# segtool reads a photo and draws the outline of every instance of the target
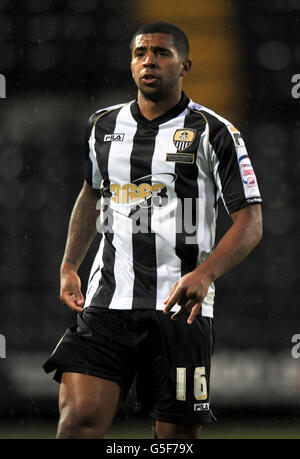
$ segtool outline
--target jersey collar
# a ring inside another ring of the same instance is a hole
[[[144,117],[140,111],[137,100],[133,101],[130,107],[131,113],[133,118],[137,121],[138,125],[145,127],[157,126],[166,122],[173,118],[177,117],[187,106],[190,100],[182,90],[181,100],[173,107],[165,113],[156,118],[152,120],[148,120]]]

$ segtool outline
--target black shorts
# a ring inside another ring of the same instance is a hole
[[[106,310],[89,306],[77,315],[77,325],[68,329],[43,367],[47,373],[56,370],[54,379],[60,383],[62,372],[76,372],[95,376],[114,381],[121,387],[124,400],[136,376],[136,387],[137,407],[157,420],[178,424],[198,424],[210,422],[214,419],[210,409],[210,372],[214,338],[212,319],[198,315],[191,325],[186,324],[187,315],[181,316],[175,321],[161,311],[141,310]]]

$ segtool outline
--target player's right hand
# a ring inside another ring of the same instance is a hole
[[[70,272],[65,272],[61,273],[60,300],[74,311],[78,312],[82,311],[84,303],[84,299],[83,295],[81,291],[81,282],[80,278],[77,273],[73,271],[68,271]]]

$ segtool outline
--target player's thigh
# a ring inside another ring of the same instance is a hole
[[[170,423],[159,421],[155,421],[154,430],[155,438],[160,439],[200,439],[201,425],[181,425]]]
[[[100,422],[110,423],[118,407],[120,396],[120,387],[116,382],[85,374],[69,372],[64,372],[61,381],[59,399],[59,406],[61,417],[66,417],[71,416],[74,421],[80,423],[90,422],[96,424]]]

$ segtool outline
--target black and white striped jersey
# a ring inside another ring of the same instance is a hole
[[[220,196],[228,213],[232,213],[250,204],[262,202],[254,171],[240,133],[230,122],[208,109],[192,101],[183,93],[180,102],[165,114],[151,121],[143,117],[136,101],[99,110],[89,120],[86,142],[86,161],[85,178],[89,185],[101,190],[100,213],[96,226],[103,234],[91,271],[86,296],[85,306],[118,309],[164,309],[163,304],[175,282],[205,260],[214,249],[217,211],[217,202]],[[213,317],[214,287],[212,283],[200,311],[203,316]],[[180,307],[174,306],[173,311]]]

